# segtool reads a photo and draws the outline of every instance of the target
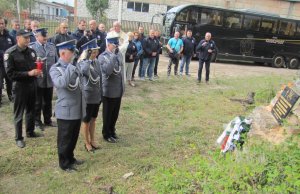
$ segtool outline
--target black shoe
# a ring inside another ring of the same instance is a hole
[[[57,125],[53,122],[48,122],[50,123],[45,123],[45,126],[52,127],[57,127]]]
[[[33,138],[42,137],[40,135],[34,132],[30,132],[32,133],[28,133],[25,135],[29,138]]]
[[[65,169],[61,169],[69,173],[73,173],[77,171],[77,169],[73,167],[69,167]]]
[[[18,140],[17,139],[16,144],[19,148],[24,148],[25,146],[25,142],[22,140]]]
[[[107,137],[109,138],[104,138],[104,140],[110,143],[116,143],[117,142],[116,139],[115,139],[112,137]]]
[[[114,138],[116,140],[120,139],[119,138],[115,133],[113,136],[112,134],[112,138]]]
[[[83,160],[79,160],[75,159],[75,162],[74,160],[73,165],[81,165],[85,162]]]

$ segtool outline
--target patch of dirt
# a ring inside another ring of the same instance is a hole
[[[291,114],[287,117],[285,123],[287,123],[283,126],[279,125],[273,116],[270,111],[270,107],[256,107],[252,113],[249,117],[253,119],[253,121],[249,135],[250,137],[257,136],[258,136],[263,139],[275,144],[279,144],[283,142],[289,137],[292,135],[299,134],[300,132],[300,118],[295,115],[296,114]]]

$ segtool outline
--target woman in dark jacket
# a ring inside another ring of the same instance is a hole
[[[126,75],[126,79],[128,82],[130,86],[134,87],[135,85],[132,80],[132,73],[134,65],[134,60],[137,54],[137,48],[134,42],[133,41],[134,36],[132,32],[128,32],[128,40],[129,42],[125,56],[125,65]]]

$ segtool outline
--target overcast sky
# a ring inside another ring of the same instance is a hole
[[[74,6],[74,0],[49,0],[47,1],[51,2],[55,1],[53,2],[63,3],[64,4],[65,3],[71,6]]]

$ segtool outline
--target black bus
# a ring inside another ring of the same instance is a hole
[[[165,15],[163,21],[163,31],[162,38],[166,41],[173,36],[175,31],[180,31],[182,35],[189,29],[193,31],[193,35],[198,42],[203,38],[206,32],[211,32],[213,39],[216,43],[218,52],[215,58],[219,59],[236,60],[251,61],[259,63],[266,63],[270,64],[274,67],[287,67],[292,69],[296,69],[300,67],[300,21],[291,19],[283,18],[278,15],[272,14],[261,13],[249,10],[233,10],[197,5],[182,5],[170,9]]]

